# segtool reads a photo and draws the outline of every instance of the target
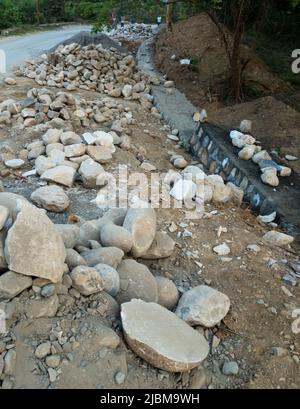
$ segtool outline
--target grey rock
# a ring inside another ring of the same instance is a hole
[[[179,293],[176,286],[175,285],[172,281],[164,277],[159,276],[155,278],[157,283],[159,297],[158,300],[158,304],[159,304],[168,309],[171,310],[175,307],[179,299]]]
[[[16,312],[17,314],[26,315],[30,319],[35,319],[44,317],[48,317],[50,318],[55,316],[59,307],[59,300],[56,294],[51,297],[31,300],[31,299],[22,300],[22,299],[15,298]]]
[[[117,270],[119,274],[120,280],[120,291],[116,298],[119,304],[130,301],[135,298],[143,300],[147,302],[158,302],[158,290],[156,281],[154,277],[148,268],[148,267],[133,260],[128,259],[122,261]]]
[[[103,246],[108,247],[116,247],[127,253],[132,249],[133,242],[133,238],[129,231],[123,227],[114,225],[111,223],[109,223],[101,228],[101,242]]]
[[[120,314],[120,307],[116,300],[114,298],[104,291],[101,291],[103,292],[97,294],[96,296],[99,303],[100,307],[98,307],[98,310],[99,314],[101,309],[101,314],[102,316],[110,318],[118,318]]]
[[[5,160],[4,162],[6,167],[13,169],[18,169],[22,167],[25,163],[24,160],[20,159],[12,159],[8,160]]]
[[[224,375],[237,375],[239,371],[239,367],[237,363],[235,361],[231,361],[229,362],[225,362],[223,366],[222,371]]]
[[[68,249],[72,249],[79,243],[80,237],[80,228],[77,226],[73,224],[55,224],[54,226],[61,236],[65,246]]]
[[[15,297],[26,289],[32,286],[32,277],[28,277],[21,274],[18,274],[12,271],[8,271],[0,276],[0,300],[7,300],[11,299]]]
[[[84,266],[80,266],[71,271],[70,275],[73,283],[72,286],[82,294],[86,296],[102,291],[104,287],[103,281],[99,273],[93,268],[88,267]]]
[[[102,166],[97,162],[92,159],[88,159],[83,162],[82,163],[79,170],[79,174],[81,175],[85,187],[92,188],[96,188],[97,186],[97,178],[100,174],[104,172],[104,170]]]
[[[5,253],[7,262],[10,270],[28,276],[34,276],[48,279],[53,282],[57,282],[61,280],[63,273],[66,254],[63,241],[53,224],[47,216],[34,206],[19,199],[17,206],[19,211],[16,216],[15,222],[8,232],[5,244]]]
[[[36,159],[35,164],[35,166],[37,174],[41,176],[43,174],[48,170],[53,168],[56,166],[55,163],[52,162],[51,158],[48,158],[44,156],[40,156]]]
[[[1,206],[0,204],[0,230],[2,230],[9,216],[9,211],[5,206]]]
[[[4,355],[0,354],[0,378],[2,374],[4,369],[4,361],[3,356]]]
[[[103,218],[108,220],[112,222],[114,224],[118,226],[123,226],[124,221],[127,213],[127,209],[125,208],[111,208],[106,212],[104,213]]]
[[[75,157],[79,157],[85,154],[86,148],[86,147],[84,144],[80,143],[78,144],[77,144],[65,146],[64,152],[66,157],[68,158]]]
[[[114,297],[117,295],[120,290],[120,280],[118,272],[112,267],[108,265],[104,264],[97,264],[94,268],[100,275],[102,279],[103,283],[103,289],[110,295]]]
[[[46,150],[44,146],[39,146],[39,147],[32,148],[28,154],[28,160],[32,160],[37,158],[45,153]]]
[[[176,311],[176,315],[191,325],[200,325],[209,328],[214,326],[220,322],[228,313],[230,306],[230,300],[226,295],[210,287],[203,285],[201,285],[190,290],[183,294],[179,301]]]
[[[3,229],[4,230],[0,231],[0,272],[4,272],[8,270],[8,266],[6,261],[4,249],[6,236],[6,231]]]
[[[266,244],[273,246],[278,246],[280,247],[285,246],[294,242],[294,237],[291,236],[277,231],[269,231],[264,235],[263,240]]]
[[[133,238],[132,254],[136,259],[147,252],[154,240],[156,232],[156,214],[154,209],[150,208],[130,208],[127,212],[124,222],[123,227],[128,230],[131,234]]]
[[[51,297],[52,296],[56,293],[56,288],[53,284],[50,284],[43,286],[40,293],[42,297],[47,298]]]
[[[54,383],[57,379],[57,372],[52,368],[48,368],[49,379],[50,383]]]
[[[88,146],[87,149],[87,154],[95,161],[100,163],[101,164],[105,164],[110,162],[112,158],[111,150],[108,148],[104,146]]]
[[[16,364],[17,357],[16,350],[14,349],[9,349],[4,358],[4,374],[11,376],[14,375]]]
[[[175,247],[175,243],[173,239],[166,233],[162,232],[157,232],[151,245],[149,249],[143,254],[140,257],[144,259],[161,259],[166,258],[172,255],[173,252]]]
[[[80,136],[75,133],[70,131],[66,131],[61,134],[60,139],[63,145],[68,146],[66,145],[71,145],[78,144],[82,143],[82,140]]]
[[[126,377],[126,375],[125,374],[121,372],[117,372],[114,377],[115,381],[117,385],[121,385],[124,384]]]
[[[86,247],[89,247],[90,241],[99,241],[100,239],[100,233],[101,229],[107,222],[101,219],[95,219],[97,220],[92,220],[85,222],[80,225],[80,244]]]
[[[48,355],[50,355],[51,351],[51,342],[48,341],[43,343],[39,344],[35,351],[35,355],[38,359],[42,359],[46,357]]]
[[[86,262],[88,266],[94,267],[98,264],[106,264],[116,269],[124,256],[124,252],[118,248],[112,247],[105,248],[101,248],[82,252],[81,255]]]
[[[67,195],[61,187],[53,185],[54,186],[47,186],[39,188],[31,194],[31,199],[36,205],[45,209],[52,212],[57,212],[57,213],[65,211],[70,205],[70,201]]]
[[[73,249],[67,249],[67,252],[66,263],[68,266],[70,270],[72,270],[76,267],[81,266],[85,266],[87,265],[85,260],[82,258],[80,254]]]
[[[174,314],[158,304],[149,303],[136,299],[122,305],[121,315],[124,334],[127,342],[133,351],[139,356],[153,366],[171,372],[185,372],[199,366],[202,361],[206,358],[209,352],[209,346],[204,337],[185,323]]]
[[[43,140],[46,145],[57,143],[60,141],[60,136],[61,138],[62,131],[57,129],[49,129],[42,137]]]
[[[67,187],[71,187],[73,185],[75,178],[76,174],[76,170],[72,167],[70,166],[60,165],[53,168],[47,170],[41,175],[41,179],[44,180],[57,183]]]
[[[57,368],[59,365],[61,360],[59,355],[51,355],[46,357],[46,363],[48,367],[53,368]]]

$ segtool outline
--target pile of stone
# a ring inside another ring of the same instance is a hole
[[[150,92],[148,87],[149,79],[147,75],[138,71],[134,57],[131,55],[121,54],[114,48],[106,49],[99,45],[91,44],[87,46],[82,46],[76,43],[58,46],[55,52],[48,55],[44,54],[36,60],[27,62],[22,69],[23,75],[36,81],[38,85],[53,87],[64,88],[69,91],[80,89],[93,91],[104,92],[114,97],[124,97],[129,99],[138,100],[141,98],[141,94]]]
[[[0,124],[13,125],[27,128],[46,123],[56,128],[68,128],[70,123],[72,127],[83,127],[97,129],[100,125],[107,126],[115,120],[132,116],[127,112],[131,110],[113,99],[107,97],[93,101],[89,101],[79,96],[64,92],[55,93],[47,88],[33,88],[28,91],[26,99],[20,100],[7,99],[0,104]],[[147,105],[152,103],[148,98]]]
[[[21,127],[30,127],[41,137],[24,146],[16,158],[12,152],[3,153],[1,157],[8,169],[20,169],[28,160],[36,168],[29,174],[38,174],[42,179],[54,182],[67,187],[72,186],[75,179],[80,177],[86,187],[96,188],[96,179],[101,174],[104,178],[104,170],[102,165],[111,161],[112,155],[116,150],[116,144],[122,149],[130,150],[131,144],[129,126],[135,122],[131,110],[109,98],[96,101],[87,101],[81,98],[78,99],[69,93],[59,92],[54,98],[50,91],[33,89],[28,92],[28,97],[25,101],[32,104],[29,108],[21,108],[18,102],[6,101],[2,105],[8,114],[14,109],[20,112],[12,115],[10,121],[15,120]],[[44,109],[43,118],[49,119],[49,112],[57,114],[54,119],[44,124],[37,124],[37,118],[41,113],[37,109]],[[68,129],[79,129],[86,128],[91,131],[80,135]],[[97,129],[104,129],[109,130],[108,133]]]
[[[227,296],[207,286],[200,286],[188,291],[180,299],[178,290],[172,281],[164,277],[154,277],[147,266],[135,260],[136,258],[152,260],[169,257],[174,250],[175,242],[165,233],[157,230],[156,210],[144,206],[126,209],[110,209],[99,219],[87,221],[75,216],[72,218],[73,224],[53,224],[43,210],[39,209],[19,195],[5,192],[0,193],[1,231],[1,245],[0,306],[2,310],[13,310],[14,319],[63,316],[68,305],[79,305],[78,300],[85,300],[100,293],[111,306],[117,316],[120,308],[123,331],[128,344],[134,352],[155,367],[174,372],[187,371],[198,366],[209,354],[209,346],[206,340],[193,326],[214,327],[225,317],[230,307],[230,302]],[[39,359],[43,359],[48,371],[50,382],[57,380],[60,361],[56,347],[52,348],[51,343],[47,342],[37,346],[35,356]],[[7,383],[12,382],[17,351],[13,348],[0,354],[0,362],[4,361],[4,374],[0,373],[0,379]],[[96,314],[100,312],[101,304],[99,304]]]
[[[36,157],[35,161],[35,172],[43,180],[67,187],[71,187],[76,179],[80,179],[86,188],[93,188],[105,186],[108,182],[109,176],[105,171],[102,165],[109,163],[112,159],[112,156],[116,149],[115,145],[123,146],[124,141],[128,145],[128,135],[121,137],[116,133],[112,131],[108,132],[101,131],[87,132],[81,136],[71,131],[64,131],[57,129],[50,129],[42,136],[42,140],[31,143],[27,148],[30,158]],[[34,156],[32,152],[34,149]]]
[[[152,25],[141,23],[142,24],[136,23],[128,23],[123,26],[119,25],[117,27],[110,30],[106,30],[105,33],[109,36],[118,39],[125,39],[129,41],[141,40],[145,40],[153,37],[153,34],[158,30],[156,25]]]
[[[243,203],[244,192],[231,182],[225,184],[223,178],[219,175],[207,175],[203,170],[202,165],[188,165],[187,161],[180,155],[170,153],[172,154],[171,161],[176,168],[185,168],[179,173],[171,169],[165,176],[164,181],[167,187],[170,187],[170,194],[176,201],[188,201],[192,203],[191,201],[201,204],[206,204],[211,202],[224,204],[231,201],[239,206]]]
[[[123,117],[119,120],[114,121],[109,132],[100,131],[90,132],[86,132],[81,135],[71,131],[65,131],[61,129],[50,128],[43,134],[41,139],[38,139],[27,145],[22,155],[30,161],[31,161],[34,167],[33,171],[29,171],[29,175],[38,175],[42,180],[60,185],[66,187],[70,187],[74,184],[75,180],[81,180],[83,184],[86,188],[104,187],[108,182],[109,176],[105,171],[102,165],[107,164],[111,161],[116,150],[116,146],[126,150],[130,149],[131,144],[130,137],[126,134],[128,125],[133,121],[131,112],[126,112],[127,118]],[[17,159],[5,160],[5,166],[16,169],[24,165],[24,160]]]
[[[241,149],[238,155],[240,159],[248,161],[251,160],[259,166],[262,173],[261,178],[262,182],[269,185],[273,187],[279,186],[279,179],[278,175],[282,177],[289,177],[292,173],[291,169],[285,166],[279,165],[275,162],[274,162],[269,154],[266,150],[262,150],[262,146],[256,145],[256,139],[248,133],[252,132],[251,131],[251,121],[245,120],[240,123],[240,131],[234,130],[230,132],[230,136],[233,146],[237,147]]]

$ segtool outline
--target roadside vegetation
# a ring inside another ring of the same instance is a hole
[[[11,30],[18,33],[25,32],[43,25],[73,21],[91,23],[95,32],[101,31],[104,26],[110,26],[119,21],[123,17],[126,21],[136,22],[155,23],[156,17],[160,15],[167,26],[167,30],[172,34],[172,24],[176,21],[189,18],[202,12],[207,12],[217,26],[221,33],[230,64],[231,70],[230,96],[235,100],[239,101],[243,99],[243,73],[245,65],[241,58],[241,45],[245,42],[253,51],[258,53],[277,75],[295,85],[299,85],[299,80],[290,70],[291,60],[286,58],[287,54],[291,56],[293,50],[299,47],[300,0],[168,0],[91,0],[87,1],[75,0],[0,0],[0,31]],[[233,33],[232,41],[228,39],[227,28]]]

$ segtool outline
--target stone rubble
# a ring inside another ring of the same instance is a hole
[[[133,40],[135,41],[139,39],[143,39],[144,40],[152,37],[157,30],[157,26],[143,23],[127,23],[122,27],[119,23],[116,28],[112,28],[109,30],[102,31],[109,36],[115,39],[120,39]]]
[[[61,45],[52,53],[48,55],[45,54],[38,58],[34,62],[30,61],[22,69],[24,76],[34,79],[39,86],[43,86],[63,88],[69,91],[77,89],[77,88],[101,92],[105,92],[111,96],[119,98],[122,94],[125,98],[136,99],[140,99],[140,93],[145,91],[149,80],[147,75],[138,72],[135,61],[132,55],[120,54],[116,49],[112,48],[108,49],[102,48],[101,44],[97,45],[91,44],[83,47],[79,44],[73,43],[68,45]],[[79,110],[74,114],[81,119],[85,119],[85,113]],[[58,104],[52,104],[52,109],[57,108]],[[51,62],[54,60],[58,62],[55,65]]]
[[[86,313],[96,316],[110,316],[113,329],[101,324],[97,330],[97,352],[106,353],[101,348],[117,349],[122,341],[119,335],[123,331],[127,344],[137,355],[156,368],[169,372],[186,372],[198,367],[207,358],[210,348],[207,334],[227,316],[231,305],[228,297],[210,286],[213,280],[202,280],[207,284],[191,288],[187,282],[176,282],[170,279],[172,272],[156,271],[156,261],[170,257],[181,244],[161,229],[155,210],[144,202],[128,209],[110,209],[97,219],[85,221],[74,215],[69,224],[53,224],[45,212],[62,213],[70,207],[70,188],[80,183],[87,189],[106,188],[109,176],[107,169],[121,150],[134,152],[144,172],[153,172],[157,168],[148,161],[146,149],[134,146],[131,138],[130,125],[136,123],[132,110],[124,102],[138,101],[149,113],[160,119],[161,115],[152,104],[149,84],[155,80],[138,71],[133,57],[99,45],[82,46],[74,43],[64,46],[60,46],[51,54],[27,63],[23,71],[24,75],[35,80],[39,88],[30,89],[24,100],[8,100],[0,103],[0,123],[21,130],[34,129],[39,137],[24,147],[17,158],[9,154],[3,161],[9,169],[16,170],[28,164],[32,165],[42,187],[35,190],[30,198],[36,207],[21,196],[0,192],[0,301],[11,307],[18,319],[57,318],[70,311],[77,318],[85,317]],[[226,184],[220,175],[207,175],[200,165],[175,152],[170,152],[170,162],[172,166],[163,180],[173,198],[178,201],[189,200],[209,204],[224,204],[230,202],[240,206],[243,200],[243,191],[230,182]],[[48,339],[36,343],[33,351],[39,367],[52,385],[59,381],[61,369],[67,360],[71,361],[77,341],[77,329],[68,334],[60,328],[55,332],[53,327]],[[242,121],[239,131],[231,131],[232,144],[240,149],[239,157],[244,160],[253,160],[261,169],[263,182],[278,187],[280,177],[290,176],[290,169],[276,164],[250,134],[252,125],[250,121]],[[3,388],[13,387],[17,357],[15,344],[3,354],[0,337],[0,379]],[[267,245],[287,246],[293,242],[295,238],[272,230],[261,239]],[[177,237],[190,240],[193,236],[188,224],[171,222],[165,225],[171,234],[176,233]],[[233,258],[226,258],[235,248],[225,242],[209,249],[220,256],[223,262],[230,262]],[[91,102],[70,92],[80,89],[105,93],[106,97]],[[236,375],[240,372],[237,361],[223,361],[223,375]],[[179,131],[166,128],[168,141],[180,142]],[[114,376],[116,385],[123,385],[128,375],[120,369]],[[188,252],[198,267],[200,277],[204,267],[199,255]],[[298,334],[300,330],[298,314],[294,314],[291,332]],[[206,122],[208,116],[205,110],[194,115],[194,121]],[[258,254],[263,249],[254,243],[246,248]],[[171,92],[175,85],[173,81],[164,81],[165,90]],[[213,335],[212,348],[218,348],[221,340]],[[230,229],[220,227],[217,231],[218,238]],[[146,36],[149,28],[141,27],[141,36]],[[125,31],[119,30],[121,36],[131,36]],[[214,216],[217,212],[212,211],[206,215]],[[116,98],[122,98],[121,104]]]
[[[238,154],[239,158],[246,161],[252,159],[253,162],[258,165],[262,173],[261,176],[261,180],[263,183],[273,187],[278,187],[280,183],[278,176],[285,177],[291,176],[292,170],[285,166],[279,165],[275,162],[274,162],[269,154],[266,150],[262,150],[262,146],[256,145],[256,139],[251,135],[250,135],[252,127],[252,122],[248,120],[243,120],[240,125],[240,130],[231,130],[229,134],[233,147],[234,146],[241,149]]]

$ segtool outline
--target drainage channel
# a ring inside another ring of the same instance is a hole
[[[241,161],[237,155],[239,149],[232,146],[229,136],[230,130],[209,123],[196,125],[192,118],[193,114],[197,110],[186,97],[186,96],[174,87],[172,94],[167,94],[163,85],[152,85],[153,102],[163,116],[164,120],[173,128],[179,130],[181,145],[202,163],[211,173],[220,174],[226,182],[232,182],[244,191],[244,201],[249,203],[254,211],[262,215],[268,215],[276,211],[277,215],[277,222],[289,233],[300,239],[300,176],[294,172],[290,178],[280,178],[280,186],[275,189],[261,182],[259,167],[251,161]],[[139,69],[149,74],[163,79],[163,75],[155,70],[153,59],[153,45],[154,39],[148,39],[140,47],[137,54]]]

